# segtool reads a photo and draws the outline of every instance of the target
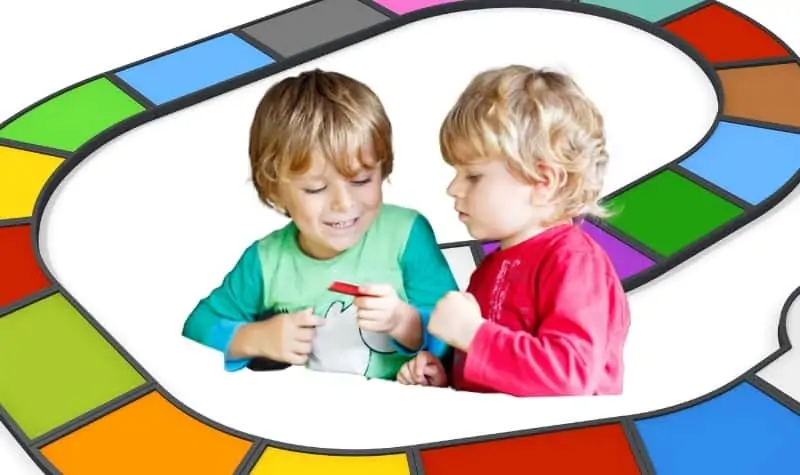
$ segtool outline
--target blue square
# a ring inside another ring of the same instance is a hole
[[[650,419],[639,420],[635,423],[655,470],[659,475],[764,474],[800,473],[800,415],[793,412],[750,384],[744,382],[709,400],[683,409]]]
[[[272,58],[235,35],[229,33],[167,54],[119,72],[117,76],[153,103],[159,105],[213,86],[240,75],[273,63]]]
[[[755,206],[776,192],[800,170],[800,134],[793,133],[721,121],[709,140],[694,153],[680,163],[682,167]]]

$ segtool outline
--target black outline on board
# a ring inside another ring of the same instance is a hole
[[[682,10],[677,11],[662,18],[654,22],[654,25],[664,28],[669,23],[690,15],[711,5],[718,3],[716,0],[704,0]]]
[[[119,353],[144,378],[144,384],[61,426],[34,440],[28,438],[0,405],[0,419],[30,456],[45,473],[59,473],[36,448],[75,430],[115,409],[155,391],[188,416],[229,435],[253,442],[250,449],[240,463],[236,473],[249,471],[265,449],[273,447],[309,454],[353,455],[406,454],[413,473],[422,473],[420,454],[422,450],[560,431],[575,428],[621,423],[642,473],[653,473],[652,462],[633,424],[633,420],[657,417],[705,402],[741,383],[753,384],[776,402],[787,405],[787,396],[756,376],[756,372],[791,349],[786,329],[789,307],[800,294],[799,286],[785,302],[778,327],[779,349],[760,363],[729,383],[700,397],[672,406],[653,411],[503,433],[406,446],[364,450],[320,449],[277,442],[247,434],[214,422],[178,401],[149,375],[139,364],[54,278],[42,259],[38,244],[40,225],[45,206],[60,182],[84,159],[107,142],[141,125],[354,44],[417,21],[459,11],[508,8],[534,8],[571,11],[613,20],[642,30],[676,47],[698,64],[714,86],[719,104],[716,118],[707,133],[694,147],[677,159],[604,197],[604,202],[664,170],[672,169],[705,143],[722,120],[797,133],[800,128],[727,117],[722,115],[724,96],[715,68],[747,67],[785,62],[799,61],[797,55],[778,37],[748,16],[716,1],[705,1],[652,23],[627,13],[574,0],[467,0],[430,7],[403,15],[391,15],[388,20],[286,58],[267,53],[268,48],[258,47],[274,60],[270,64],[156,107],[117,77],[118,72],[219,36],[232,34],[244,39],[242,32],[246,27],[322,1],[313,0],[91,77],[60,90],[20,111],[1,124],[1,128],[40,105],[83,84],[102,78],[110,80],[132,96],[145,107],[144,111],[124,119],[100,132],[85,143],[74,153],[0,139],[0,145],[47,154],[66,159],[48,179],[36,201],[33,217],[0,221],[0,228],[15,225],[30,225],[37,264],[54,285],[0,310],[1,316],[57,293],[63,296]],[[663,25],[713,4],[727,8],[765,32],[791,53],[792,57],[712,65],[685,41],[663,29]],[[626,291],[630,291],[653,280],[715,244],[776,206],[800,183],[799,171],[766,200],[749,208],[740,216],[666,259],[659,259],[648,269],[625,281]],[[461,243],[447,243],[441,247],[471,247],[476,264],[484,257],[479,241],[466,241]],[[359,0],[386,15],[386,10],[367,0]],[[791,410],[798,411],[799,404],[794,404]]]
[[[66,159],[70,157],[70,152],[38,145],[30,144],[9,139],[4,138],[0,138],[0,147],[16,149],[23,151],[39,153],[39,154],[46,155],[56,158]]]
[[[0,228],[8,227],[25,226],[30,226],[31,222],[31,218],[14,218],[8,219],[0,220]]]

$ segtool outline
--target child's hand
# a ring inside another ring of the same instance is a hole
[[[363,285],[358,288],[362,295],[355,298],[353,304],[358,308],[357,317],[358,325],[362,330],[380,333],[391,333],[398,325],[402,317],[400,310],[403,303],[392,286],[384,284]]]
[[[397,381],[402,384],[407,385],[417,385],[443,387],[447,387],[447,374],[441,362],[433,355],[427,351],[423,351],[418,353],[415,357],[403,365],[397,375]]]
[[[484,321],[479,305],[471,293],[450,291],[438,303],[431,314],[428,326],[429,332],[449,345],[464,351],[468,349],[478,330]]]
[[[275,315],[266,320],[248,325],[246,338],[251,349],[249,353],[276,361],[297,365],[305,364],[312,349],[312,342],[316,334],[316,327],[325,323],[325,319],[315,316],[310,308],[299,312]]]

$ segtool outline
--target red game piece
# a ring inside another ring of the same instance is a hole
[[[353,296],[360,296],[362,295],[357,285],[337,281],[333,282],[329,288],[329,290],[340,293]]]

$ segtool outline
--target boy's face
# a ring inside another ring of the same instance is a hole
[[[299,241],[303,250],[312,257],[319,259],[329,259],[353,246],[360,240],[375,218],[383,201],[381,172],[379,166],[371,169],[361,167],[354,177],[350,179],[344,177],[337,172],[334,166],[322,158],[319,154],[315,154],[309,171],[281,185],[279,191],[282,202],[300,231]]]
[[[472,164],[455,166],[456,174],[446,191],[455,201],[454,207],[473,238],[481,240],[499,240],[505,248],[523,241],[540,230],[537,225],[541,221],[543,210],[539,207],[534,206],[536,195],[539,191],[535,185],[523,182],[512,174],[501,159],[494,159]]]

